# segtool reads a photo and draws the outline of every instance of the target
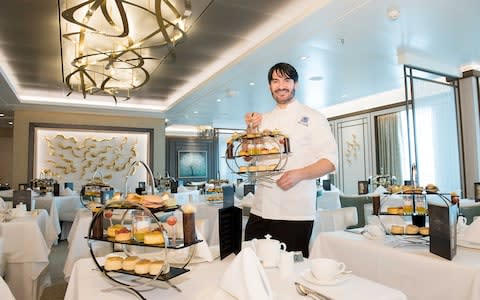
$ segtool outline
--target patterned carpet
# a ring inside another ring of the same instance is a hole
[[[49,262],[48,269],[50,273],[52,284],[51,286],[46,288],[42,293],[41,300],[63,300],[67,286],[67,282],[65,282],[64,278],[63,269],[65,262],[67,254],[68,248],[68,242],[65,240],[60,241],[58,245],[53,246],[49,257]]]

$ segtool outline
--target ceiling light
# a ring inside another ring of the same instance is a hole
[[[314,81],[319,81],[323,80],[323,77],[321,76],[313,76],[309,78],[309,80]]]
[[[133,2],[125,0],[60,0],[63,68],[65,84],[70,91],[68,95],[74,92],[82,93],[84,98],[89,94],[105,95],[112,96],[116,103],[118,98],[128,100],[132,93],[147,83],[151,74],[165,58],[173,54],[176,44],[184,40],[186,33],[186,20],[191,14],[191,0],[176,1],[166,0],[140,0]]]
[[[0,113],[0,117],[4,117],[6,115],[4,113]]]
[[[9,121],[8,123],[9,125],[13,125],[13,121]]]
[[[194,114],[198,114],[198,111],[193,111]]]
[[[254,86],[255,84],[255,82],[250,82],[249,84],[250,86]]]
[[[219,102],[223,101],[219,98],[215,100],[218,102]]]
[[[399,18],[400,14],[399,10],[397,8],[391,7],[387,10],[387,15],[390,20],[393,21],[397,20]]]
[[[300,58],[301,60],[305,60],[309,58],[309,56],[301,56]]]

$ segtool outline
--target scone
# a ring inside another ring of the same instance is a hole
[[[419,227],[415,225],[410,224],[406,226],[406,228],[405,233],[408,234],[418,234],[419,230]]]
[[[419,231],[420,234],[425,236],[429,235],[429,227],[421,227],[420,226]]]
[[[122,267],[123,262],[123,258],[118,256],[109,256],[105,261],[104,265],[104,269],[107,271],[120,270]]]
[[[164,264],[164,261],[162,260],[156,260],[152,262],[151,263],[149,267],[149,274],[151,275],[155,275],[159,274]]]
[[[239,168],[239,172],[247,172],[248,171],[248,167],[246,166],[240,166]]]
[[[136,263],[140,260],[138,256],[130,256],[126,258],[123,261],[122,265],[122,269],[128,271],[133,271],[135,268]]]
[[[137,274],[148,274],[151,262],[150,260],[146,259],[142,259],[138,261],[135,266],[134,271]]]
[[[153,231],[151,232],[145,233],[144,238],[144,244],[154,245],[157,244],[163,244],[164,242],[164,237],[162,232],[158,231]]]
[[[404,234],[404,226],[398,225],[392,225],[390,230],[391,234]]]

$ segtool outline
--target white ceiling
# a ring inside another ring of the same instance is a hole
[[[480,62],[480,41],[477,20],[480,9],[480,0],[339,0],[335,1],[287,0],[192,0],[193,9],[207,7],[188,32],[188,39],[176,48],[176,61],[164,63],[153,73],[150,81],[128,101],[115,105],[111,97],[81,99],[81,95],[68,96],[62,81],[57,1],[18,0],[14,1],[2,1],[0,12],[0,112],[26,108],[64,110],[167,117],[170,124],[212,125],[216,127],[240,127],[246,111],[267,111],[274,105],[268,90],[266,75],[270,66],[281,61],[292,63],[300,73],[300,84],[296,94],[299,100],[321,110],[333,105],[403,87],[403,72],[400,62],[459,76],[461,68]],[[389,19],[387,12],[393,9],[400,11],[397,21]],[[310,80],[313,76],[322,80]]]

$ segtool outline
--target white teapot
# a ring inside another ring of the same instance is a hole
[[[286,244],[275,239],[271,239],[271,235],[267,234],[264,239],[252,239],[252,245],[255,252],[257,256],[262,263],[264,267],[277,267],[279,263],[281,251],[286,251]]]

